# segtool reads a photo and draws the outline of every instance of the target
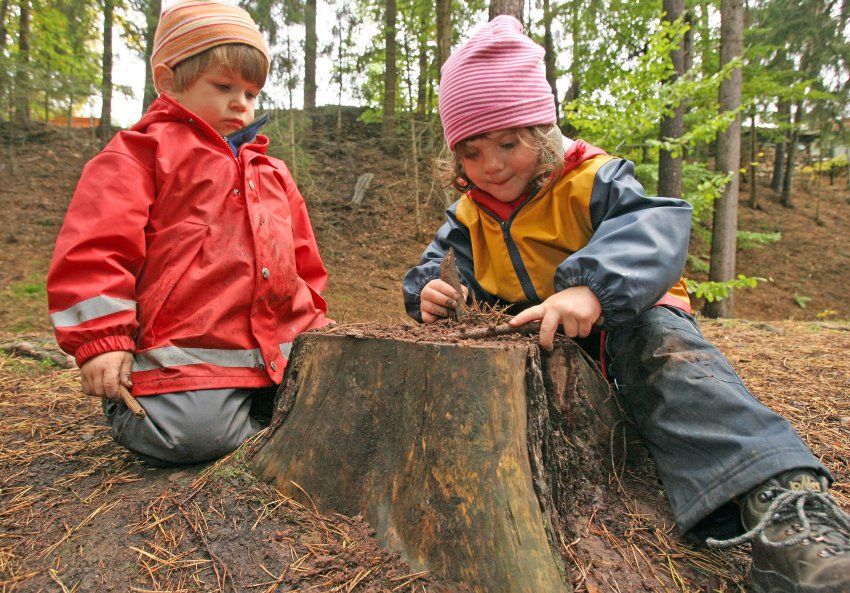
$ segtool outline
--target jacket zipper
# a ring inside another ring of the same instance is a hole
[[[512,223],[522,208],[532,200],[533,195],[516,209],[511,215],[507,221],[502,220],[492,211],[482,204],[476,203],[478,207],[496,221],[502,229],[503,238],[507,246],[512,265],[528,302],[541,302],[526,267],[525,266],[521,254],[517,245],[510,234],[510,230]]]

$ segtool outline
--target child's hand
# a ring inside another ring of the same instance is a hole
[[[553,346],[554,335],[559,324],[563,326],[565,334],[571,338],[588,336],[594,324],[600,319],[602,308],[597,298],[587,286],[576,286],[554,294],[540,304],[529,308],[515,316],[509,323],[513,326],[518,326],[541,319],[540,340],[540,346],[547,350],[551,350]]]
[[[81,380],[83,393],[93,397],[106,397],[111,400],[120,401],[118,386],[122,385],[129,390],[133,386],[130,377],[133,358],[131,352],[121,351],[114,351],[99,355],[88,360],[81,366]]]
[[[455,300],[459,296],[453,288],[447,283],[442,280],[436,279],[426,284],[421,293],[420,298],[420,310],[423,322],[430,323],[449,316],[449,309],[454,309],[455,305]],[[465,285],[461,285],[464,302],[466,301],[468,294],[468,289]]]

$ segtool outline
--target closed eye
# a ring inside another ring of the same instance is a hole
[[[509,142],[500,144],[501,149],[510,150],[516,147],[517,146],[517,142],[516,141],[513,141]]]

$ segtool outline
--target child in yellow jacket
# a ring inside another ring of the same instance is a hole
[[[648,197],[634,176],[633,164],[579,141],[563,138],[557,128],[553,97],[542,65],[543,50],[522,34],[520,22],[502,15],[481,28],[443,66],[440,90],[440,114],[451,158],[445,164],[445,180],[466,193],[447,210],[447,221],[402,283],[408,314],[426,323],[446,317],[457,299],[473,293],[480,302],[509,305],[517,312],[512,325],[541,320],[540,345],[550,350],[557,327],[586,347],[601,349],[614,385],[652,453],[681,533],[718,546],[752,541],[752,587],[762,593],[781,591],[802,593],[850,591],[850,518],[826,491],[832,478],[784,419],[755,400],[721,353],[704,339],[692,314],[682,275],[687,253],[692,211],[684,200]],[[439,265],[450,247],[454,248],[465,294],[461,295],[440,279]],[[721,543],[711,537],[733,538]]]

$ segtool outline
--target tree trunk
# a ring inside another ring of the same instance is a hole
[[[112,39],[114,4],[113,0],[103,0],[103,43],[102,66],[102,85],[101,89],[102,105],[100,120],[100,124],[97,131],[98,135],[102,140],[110,137],[111,133],[112,80],[112,64],[113,60],[112,45]]]
[[[488,19],[491,20],[497,16],[505,14],[513,16],[522,23],[524,22],[524,0],[490,0],[489,6]]]
[[[14,121],[16,125],[27,127],[30,123],[29,102],[29,55],[30,11],[29,0],[20,0],[18,55],[15,73],[14,104]]]
[[[792,200],[793,176],[794,168],[796,157],[798,137],[800,126],[803,116],[803,110],[802,99],[796,102],[794,117],[792,122],[787,151],[781,193],[780,202],[783,207],[790,208],[794,207]]]
[[[750,193],[748,206],[753,209],[758,209],[758,186],[757,179],[758,167],[757,160],[758,144],[756,123],[755,119],[756,113],[755,107],[751,113],[750,130],[750,161],[749,166],[750,176]]]
[[[145,65],[146,69],[145,80],[145,84],[142,113],[146,112],[151,103],[156,99],[157,94],[153,80],[153,75],[150,61],[153,49],[154,37],[161,11],[161,0],[149,0],[146,13],[145,56]]]
[[[716,201],[714,210],[709,281],[728,282],[734,278],[735,271],[737,222],[739,179],[741,118],[738,114],[727,129],[717,136],[717,170],[722,173],[730,174],[731,178],[724,189],[722,196]],[[721,0],[721,68],[743,53],[743,0]],[[731,71],[730,77],[721,83],[719,94],[720,111],[736,111],[741,104],[742,88],[742,70],[739,66]],[[710,317],[732,317],[734,309],[733,295],[730,291],[729,297],[706,304],[705,313]]]
[[[396,0],[387,0],[385,11],[385,63],[382,136],[385,150],[391,150],[395,145],[395,117],[397,78],[396,59],[396,19],[397,13]]]
[[[427,83],[430,75],[429,66],[427,40],[427,35],[423,32],[427,30],[427,16],[423,10],[419,17],[419,23],[420,31],[417,38],[418,46],[418,65],[417,88],[416,111],[417,117],[422,118],[425,116],[427,99]]]
[[[786,141],[789,132],[785,131],[783,135],[782,139],[776,142],[773,168],[770,187],[774,191],[780,191],[782,183]],[[790,103],[781,100],[777,105],[777,119],[780,125],[790,125]]]
[[[9,0],[2,0],[2,3],[0,3],[0,51],[4,50],[6,43],[7,31],[6,20],[8,12]]]
[[[437,44],[438,52],[437,57],[438,61],[437,66],[437,79],[440,80],[442,66],[449,57],[451,49],[452,26],[451,15],[451,0],[436,0],[435,5],[436,10]]]
[[[305,50],[304,63],[305,71],[304,75],[303,106],[305,110],[313,110],[316,106],[316,69],[317,47],[316,14],[317,5],[316,0],[306,0],[305,5]]]
[[[689,27],[685,34],[683,41],[684,72],[690,72],[693,66],[694,50],[694,16],[691,10],[685,11],[685,21]],[[685,162],[689,159],[689,151],[688,146],[682,146],[682,161]]]
[[[557,56],[552,31],[552,22],[554,14],[551,8],[550,0],[544,0],[543,7],[544,40],[546,77],[553,94],[556,110],[556,119],[560,120],[560,103],[557,88],[557,69],[556,62]]]
[[[529,342],[479,342],[472,345],[408,341],[352,335],[307,333],[296,339],[271,426],[247,455],[255,474],[275,484],[280,491],[323,513],[363,514],[384,546],[399,552],[415,571],[426,570],[439,579],[461,581],[476,592],[570,592],[569,560],[561,554],[575,538],[579,498],[585,494],[588,474],[600,485],[612,459],[608,448],[614,429],[623,425],[608,385],[575,344],[557,347],[550,355]]]
[[[658,178],[658,192],[659,196],[681,198],[682,192],[682,158],[679,152],[675,154],[671,151],[662,148],[659,153]],[[662,141],[669,140],[678,140],[684,133],[683,115],[685,106],[681,99],[673,114],[662,118],[660,124],[660,136]],[[667,83],[673,83],[684,74],[684,38],[676,48],[670,51],[670,57],[673,68],[673,72]],[[663,0],[664,19],[670,23],[675,23],[684,17],[684,0]]]

